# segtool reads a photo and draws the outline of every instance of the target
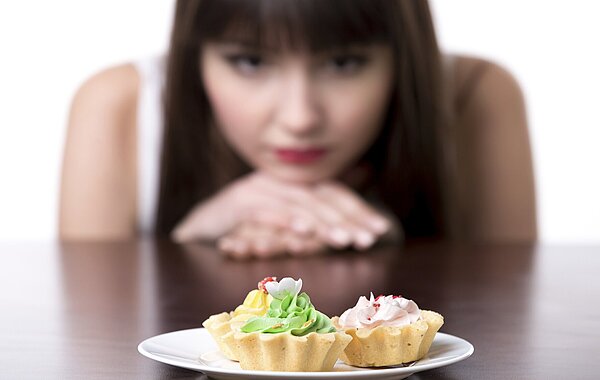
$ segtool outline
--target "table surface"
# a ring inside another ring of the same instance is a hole
[[[329,315],[338,315],[356,302],[358,296],[370,293],[401,294],[416,301],[422,308],[438,311],[446,318],[441,331],[464,338],[474,344],[475,352],[469,359],[453,365],[412,375],[411,379],[502,379],[599,378],[600,364],[600,247],[513,245],[469,245],[423,242],[402,247],[383,247],[364,253],[338,253],[314,257],[238,262],[225,259],[208,246],[179,246],[163,241],[142,240],[122,243],[0,243],[0,378],[100,379],[105,378],[206,378],[203,374],[162,364],[143,357],[137,351],[137,344],[148,337],[171,331],[198,327],[210,315],[236,307],[258,280],[268,275],[302,277],[306,291],[318,309]]]

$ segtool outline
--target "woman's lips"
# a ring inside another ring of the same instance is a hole
[[[315,162],[326,156],[327,150],[323,148],[293,149],[295,148],[281,148],[279,149],[275,149],[275,154],[278,159],[286,163],[297,164],[310,164]]]

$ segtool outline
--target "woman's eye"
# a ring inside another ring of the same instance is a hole
[[[360,55],[338,55],[340,56],[335,56],[330,59],[328,65],[331,69],[339,73],[346,74],[351,74],[357,72],[364,67],[368,60],[366,56]]]
[[[243,54],[232,54],[226,56],[227,61],[237,70],[245,74],[251,74],[255,73],[262,68],[265,64],[264,60],[262,56],[258,54],[245,53]]]

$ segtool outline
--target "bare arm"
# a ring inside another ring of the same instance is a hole
[[[464,224],[464,233],[469,240],[482,241],[536,241],[537,231],[534,177],[524,98],[517,82],[506,70],[495,64],[471,58],[459,58],[457,68],[459,81],[467,77],[475,70],[480,70],[479,74],[471,89],[471,93],[460,106],[457,124],[457,137],[459,160],[459,180],[461,181]]]
[[[61,179],[59,235],[61,239],[72,240],[109,240],[133,237],[136,233],[136,174],[137,170],[136,153],[136,113],[138,78],[135,68],[130,65],[124,65],[101,72],[84,83],[75,96],[70,113]]]

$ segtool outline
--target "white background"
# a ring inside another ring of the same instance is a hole
[[[536,173],[541,241],[545,243],[600,243],[600,169],[600,103],[600,22],[600,3],[583,0],[562,1],[516,0],[431,0],[441,45],[445,50],[489,58],[505,66],[517,77],[524,89],[528,105]],[[166,49],[172,14],[173,1],[110,0],[96,1],[59,0],[47,1],[40,0],[29,2],[0,2],[0,240],[51,239],[55,237],[61,155],[69,104],[75,90],[84,79],[106,66],[161,52]]]

